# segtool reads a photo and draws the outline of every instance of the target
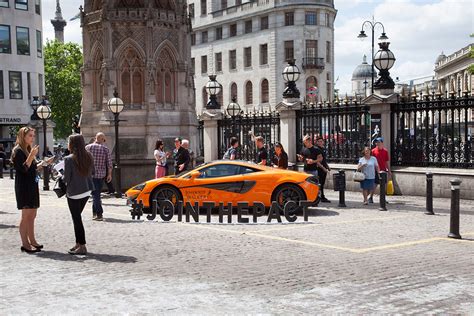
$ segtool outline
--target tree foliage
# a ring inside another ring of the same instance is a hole
[[[46,42],[44,51],[45,61],[45,78],[46,92],[49,98],[51,104],[52,118],[56,125],[54,132],[55,138],[65,138],[71,134],[71,125],[75,115],[79,115],[81,110],[81,100],[82,96],[81,87],[81,74],[80,69],[83,63],[83,55],[80,46],[74,43],[62,43],[55,40]]]

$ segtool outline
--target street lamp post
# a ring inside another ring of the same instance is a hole
[[[289,61],[288,59],[288,64],[284,69],[282,73],[283,78],[287,84],[287,86],[284,91],[283,93],[283,97],[286,98],[298,98],[300,97],[300,93],[296,86],[296,82],[299,78],[300,74],[300,70],[299,69],[295,64],[295,59],[290,59]]]
[[[379,40],[384,41],[388,39],[385,32],[384,25],[380,22],[374,20],[374,18],[373,17],[372,21],[367,20],[363,22],[360,33],[359,32],[358,38],[362,40],[363,40],[368,37],[367,36],[363,28],[367,25],[370,27],[372,39],[371,47],[372,51],[371,58],[372,56],[372,69],[371,80],[372,78],[371,94],[375,93],[374,92],[374,78],[375,74],[374,63],[374,48],[375,36],[374,34],[376,26],[379,25],[382,27],[382,32],[380,38],[379,36]]]
[[[233,96],[232,98],[232,102],[228,105],[226,110],[229,116],[231,116],[232,120],[233,120],[232,129],[232,136],[236,136],[235,127],[235,121],[236,117],[240,116],[241,112],[241,108],[239,104],[237,102],[236,96]]]
[[[379,44],[380,50],[375,54],[374,59],[374,63],[375,67],[379,70],[379,79],[375,82],[374,86],[379,89],[393,89],[395,85],[394,81],[390,76],[389,70],[392,68],[396,60],[394,54],[388,49],[390,42],[383,42]]]
[[[36,110],[36,114],[43,122],[43,132],[44,140],[43,138],[44,143],[43,150],[43,160],[45,160],[47,156],[47,121],[51,116],[51,111],[47,97],[43,95],[43,100],[40,106],[38,106]],[[43,166],[43,188],[44,192],[49,190],[49,170],[48,166]],[[35,96],[31,106],[34,108],[33,103],[39,98]]]
[[[209,100],[205,107],[208,109],[220,109],[221,105],[217,102],[217,97],[222,89],[222,87],[220,83],[216,81],[216,75],[209,75],[209,80],[206,85],[206,90],[209,96]]]
[[[124,104],[122,100],[118,96],[116,89],[115,88],[113,96],[115,96],[108,101],[108,106],[109,110],[113,113],[114,117],[115,131],[115,157],[114,176],[116,184],[115,187],[116,193],[115,191],[115,196],[119,198],[122,196],[121,189],[121,176],[120,163],[119,140],[119,115],[124,108]]]

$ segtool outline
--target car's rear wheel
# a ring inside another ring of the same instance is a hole
[[[272,202],[276,201],[281,209],[283,210],[285,204],[289,201],[294,201],[297,205],[301,201],[306,199],[306,195],[302,189],[296,185],[292,184],[283,184],[276,189],[273,194],[272,198]],[[293,210],[289,211],[297,211],[301,208],[298,206]]]
[[[176,188],[172,186],[166,185],[156,187],[150,195],[150,206],[152,205],[152,201],[156,199],[158,201],[163,200],[167,200],[171,201],[174,205],[176,205],[178,201],[182,201],[182,196],[180,191]]]

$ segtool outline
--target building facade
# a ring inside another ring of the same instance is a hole
[[[301,93],[301,97],[328,99],[333,99],[334,77],[334,20],[336,16],[333,0],[243,0],[188,0],[193,30],[191,37],[192,53],[192,66],[195,74],[196,100],[197,113],[201,113],[207,102],[208,98],[205,88],[209,74],[217,74],[217,80],[223,87],[222,92],[217,99],[224,109],[234,97],[243,109],[254,110],[271,110],[281,101],[285,83],[281,74],[289,59],[295,59],[301,73],[297,86]],[[307,95],[308,90],[317,91],[311,95]]]
[[[442,53],[437,59],[435,65],[435,77],[441,86],[443,91],[451,92],[466,91],[474,92],[473,75],[468,72],[468,67],[474,63],[474,58],[471,57],[471,50],[474,46],[474,44],[469,44],[469,45],[447,56]]]
[[[357,66],[353,72],[351,80],[352,82],[352,96],[366,98],[371,92],[372,66],[367,63],[366,55],[364,55],[363,60],[361,64]]]
[[[138,0],[85,0],[82,15],[84,64],[82,75],[83,99],[80,125],[81,131],[86,138],[92,137],[100,130],[107,135],[107,144],[112,151],[115,145],[113,116],[106,104],[116,89],[125,106],[120,118],[120,150],[124,188],[153,177],[155,160],[153,155],[156,139],[162,139],[165,143],[166,151],[172,151],[174,137],[190,138],[191,147],[195,150],[197,143],[197,119],[195,109],[194,90],[190,64],[191,57],[190,44],[190,32],[191,28],[185,0],[154,0],[150,1]]]
[[[44,68],[42,34],[42,11],[41,0],[0,0],[0,139],[10,139],[15,137],[15,131],[17,127],[29,124],[35,125],[39,122],[32,122],[31,118],[33,111],[30,105],[33,96],[44,96]],[[51,145],[52,137],[51,131],[48,136]],[[39,142],[42,147],[42,137],[38,137]],[[37,131],[37,137],[43,131]]]

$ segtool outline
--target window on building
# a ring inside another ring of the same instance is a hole
[[[191,5],[190,3],[188,8],[189,14],[189,16],[192,18],[194,18],[195,14],[195,6],[193,2]]]
[[[248,81],[245,86],[245,103],[246,105],[250,105],[253,104],[253,86],[251,81]]]
[[[230,28],[229,34],[230,32],[230,37],[233,37],[237,35],[237,24],[232,24],[228,27]]]
[[[325,23],[327,24],[324,24],[328,27],[332,26],[331,25],[331,18],[329,13],[325,13]]]
[[[207,74],[208,70],[207,60],[207,56],[201,56],[201,73],[203,74]]]
[[[244,67],[251,67],[252,65],[252,54],[251,47],[247,47],[245,48],[244,49]]]
[[[41,15],[41,0],[35,0],[35,10],[36,14]]]
[[[331,63],[331,42],[327,41],[326,44],[326,61],[327,63]]]
[[[15,8],[17,9],[24,10],[28,10],[28,0],[15,0]]]
[[[201,34],[201,43],[207,43],[208,41],[208,33],[207,31],[203,31]]]
[[[314,103],[315,103],[317,102],[317,98],[315,94],[311,93],[311,95],[309,92],[318,87],[317,78],[313,76],[309,76],[306,80],[306,96],[308,101]]]
[[[31,79],[30,72],[27,72],[27,100],[32,100],[31,85]]]
[[[195,58],[191,58],[191,69],[193,76],[195,73]]]
[[[269,83],[267,79],[263,79],[263,80],[261,84],[261,102],[264,103],[268,103],[269,101]]]
[[[206,87],[204,86],[202,89],[202,96],[203,106],[204,108],[207,104],[209,100],[209,99]]]
[[[222,10],[226,9],[228,5],[227,0],[221,0],[221,10]]]
[[[269,20],[268,16],[263,16],[265,17],[261,17],[260,22],[260,30],[265,30],[269,28]]]
[[[36,35],[37,53],[37,57],[42,58],[43,49],[42,46],[42,40],[41,31],[36,30]]]
[[[237,67],[236,50],[230,50],[229,53],[229,69],[231,70],[235,70]]]
[[[223,36],[223,34],[222,36],[223,32],[222,27],[217,27],[216,30],[216,34],[215,39],[217,40],[221,40]]]
[[[29,29],[24,27],[16,27],[16,31],[17,49],[17,54],[20,55],[30,55],[30,48],[29,33]]]
[[[200,5],[201,3],[201,15],[207,15],[207,0],[201,0]]]
[[[235,5],[241,5],[242,4],[242,0],[236,0],[235,3]]]
[[[294,12],[286,12],[285,15],[285,26],[289,26],[294,25]]]
[[[222,72],[222,53],[220,52],[218,53],[216,53],[215,56],[216,71],[218,72]]]
[[[252,33],[252,20],[247,20],[249,21],[245,21],[245,34]]]
[[[294,42],[292,41],[285,41],[284,44],[285,56],[285,60],[295,59],[294,58]]]
[[[327,76],[327,81],[330,81],[331,80],[331,76],[329,72],[328,71],[326,78]]]
[[[43,76],[42,74],[38,74],[38,88],[39,94],[40,96],[44,95],[44,88],[43,90],[44,85],[44,81]]]
[[[8,8],[9,6],[9,0],[0,0],[0,7],[4,7]]]
[[[313,12],[306,12],[305,15],[305,24],[308,25],[317,25],[317,12],[311,11]]]
[[[197,34],[193,33],[191,35],[191,44],[192,46],[196,45],[196,35]]]
[[[6,25],[0,25],[0,53],[4,53],[11,54],[11,43],[10,26]]]
[[[21,78],[22,73],[20,72],[10,71],[9,74],[9,85],[10,99],[21,99],[23,98],[22,91],[22,76]]]
[[[234,100],[234,98],[237,103],[238,101],[238,92],[237,85],[235,82],[231,84],[230,95],[231,100]]]
[[[331,89],[331,85],[328,81],[326,85],[327,87],[327,92],[326,90],[327,96],[327,100],[330,101],[331,101],[333,97]]]
[[[317,51],[318,51],[317,43],[318,44],[317,40],[306,40],[306,46],[305,57],[307,60],[307,62],[315,62],[315,57],[316,59],[318,55]]]
[[[260,65],[267,65],[268,63],[268,45],[266,44],[262,44],[264,45],[260,45]]]
[[[0,70],[0,99],[4,99],[4,91],[3,76],[3,72],[4,71]]]

